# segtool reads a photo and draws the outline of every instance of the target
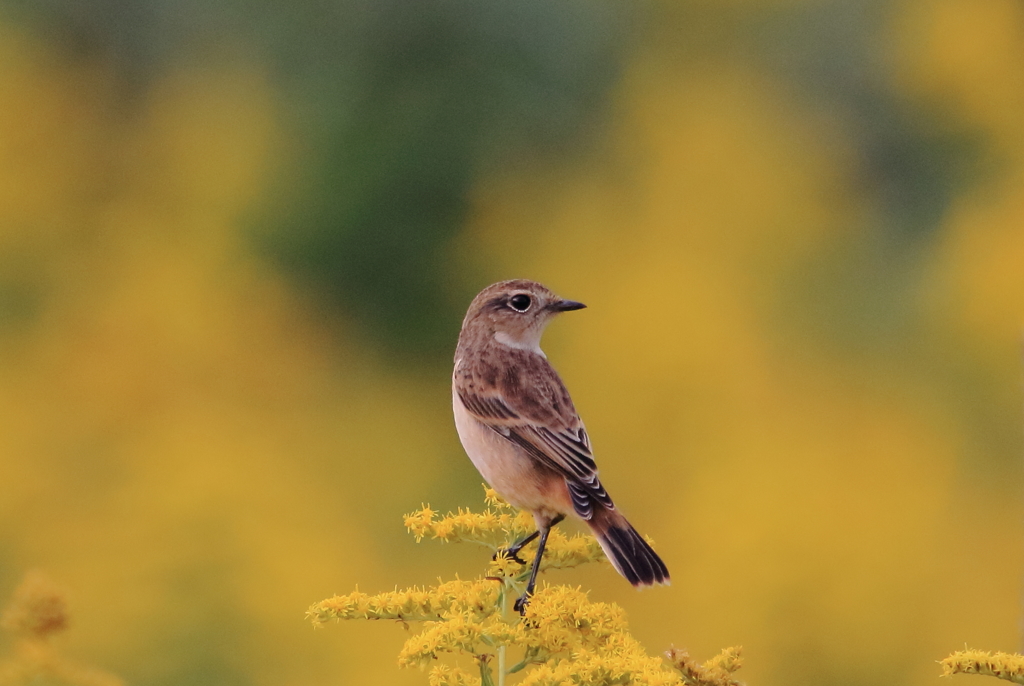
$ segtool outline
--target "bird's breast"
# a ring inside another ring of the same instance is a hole
[[[564,478],[553,471],[540,465],[520,448],[472,416],[464,406],[457,392],[453,388],[453,408],[456,427],[462,444],[467,454],[484,479],[508,502],[518,508],[536,512],[569,513],[573,511]]]

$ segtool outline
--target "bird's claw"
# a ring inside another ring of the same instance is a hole
[[[514,610],[518,612],[521,616],[525,616],[526,612],[526,609],[530,599],[530,593],[526,593],[516,599],[513,606]]]
[[[500,549],[492,556],[492,560],[497,561],[499,557],[505,557],[526,566],[527,562],[518,556],[518,551],[513,552],[507,549]]]

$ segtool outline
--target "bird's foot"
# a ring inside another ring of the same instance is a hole
[[[492,560],[496,561],[500,557],[505,557],[515,561],[522,565],[526,565],[528,563],[518,556],[519,549],[500,549],[492,556]]]
[[[515,600],[513,607],[521,616],[525,616],[527,606],[530,600],[531,594],[527,592]]]

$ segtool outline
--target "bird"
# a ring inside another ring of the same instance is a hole
[[[454,359],[452,399],[456,428],[465,451],[486,482],[512,506],[532,513],[538,530],[509,546],[504,553],[522,563],[517,553],[535,538],[540,538],[525,593],[515,601],[514,609],[524,615],[534,587],[550,529],[570,515],[588,524],[614,568],[636,588],[671,583],[667,565],[619,511],[600,480],[589,436],[564,384],[539,345],[545,327],[559,314],[587,307],[582,303],[562,298],[535,280],[513,279],[486,286],[471,302],[462,324]]]

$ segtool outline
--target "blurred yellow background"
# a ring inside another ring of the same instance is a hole
[[[549,575],[626,608],[635,634],[653,652],[674,644],[706,658],[726,645],[744,645],[748,684],[933,684],[941,657],[964,646],[1018,651],[1023,611],[1021,330],[1024,325],[1024,6],[1014,0],[666,3],[626,9],[607,3],[489,9],[435,2],[411,8],[358,3],[176,9],[172,3],[0,5],[0,595],[7,597],[27,569],[42,568],[72,590],[67,652],[141,684],[425,683],[424,675],[393,666],[405,632],[399,625],[339,626],[315,633],[302,616],[309,603],[356,587],[369,592],[479,573],[484,561],[476,548],[413,543],[400,517],[428,501],[437,509],[482,506],[479,478],[460,448],[450,417],[449,366],[461,316],[476,290],[499,278],[530,277],[590,306],[553,324],[544,343],[588,425],[607,487],[671,567],[674,585],[637,594],[605,566]]]

